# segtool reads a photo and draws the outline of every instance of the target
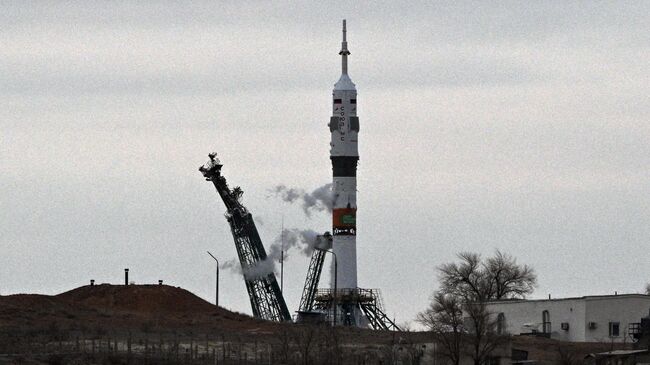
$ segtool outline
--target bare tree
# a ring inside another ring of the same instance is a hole
[[[468,330],[467,343],[469,347],[469,355],[473,360],[475,365],[483,364],[491,355],[494,350],[507,341],[507,336],[496,332],[497,322],[492,314],[487,309],[487,302],[472,302],[463,304],[463,312],[465,316],[465,324]]]
[[[441,292],[435,292],[432,301],[426,310],[418,314],[416,321],[430,330],[433,334],[435,341],[442,346],[441,355],[449,359],[452,364],[457,365],[460,363],[461,348],[464,330],[463,325],[463,315],[462,304],[457,296],[452,295]]]
[[[517,264],[516,259],[497,250],[494,256],[483,260],[479,254],[467,252],[458,254],[459,262],[443,264],[439,268],[440,289],[434,296],[430,308],[421,313],[418,319],[440,337],[439,341],[450,355],[450,360],[454,361],[451,356],[456,356],[462,348],[470,348],[469,354],[476,365],[484,363],[490,355],[504,340],[502,333],[496,333],[497,321],[487,308],[487,303],[492,300],[522,298],[531,293],[536,285],[536,275],[531,267]],[[460,319],[456,316],[459,310],[462,314]],[[426,324],[438,321],[438,324]]]
[[[494,257],[487,258],[483,267],[489,275],[491,290],[491,294],[490,299],[494,300],[516,298],[523,298],[527,295],[532,293],[537,283],[536,275],[532,267],[525,265],[518,265],[515,258],[496,249]]]
[[[298,348],[302,359],[302,363],[306,365],[313,363],[312,358],[313,347],[317,342],[318,333],[320,328],[314,324],[303,324],[296,328],[295,336],[294,341]]]
[[[441,283],[441,290],[450,293],[460,296],[469,302],[480,302],[503,299],[522,298],[533,292],[537,282],[536,275],[533,269],[527,265],[518,265],[515,258],[497,250],[494,256],[482,261],[480,255],[475,253],[463,252],[457,255],[461,262],[444,264],[439,267],[439,275]]]

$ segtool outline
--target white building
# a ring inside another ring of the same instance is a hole
[[[514,335],[536,333],[545,335],[557,340],[579,342],[630,342],[629,332],[631,324],[639,323],[642,317],[648,317],[650,309],[650,295],[634,294],[589,296],[574,298],[531,300],[512,300],[496,301],[488,303],[488,310],[497,317],[498,327],[497,331]]]

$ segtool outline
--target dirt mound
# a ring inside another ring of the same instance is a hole
[[[225,312],[186,290],[180,288],[164,285],[104,285],[85,286],[57,295],[56,298],[75,305],[82,305],[98,309],[128,311],[155,314],[163,314],[184,312],[189,313],[205,313],[218,311]]]
[[[61,303],[53,297],[45,295],[31,294],[13,294],[15,295],[0,296],[0,308],[27,307],[35,309],[46,308],[50,308],[61,305]]]
[[[0,296],[0,335],[4,332],[10,333],[20,330],[24,332],[60,334],[73,332],[84,333],[126,332],[187,333],[247,333],[255,328],[264,331],[274,328],[277,324],[261,320],[219,308],[184,289],[165,285],[115,285],[104,284],[80,287],[54,296],[25,294],[6,296]]]
[[[0,296],[0,329],[10,327],[30,326],[38,321],[42,324],[53,319],[62,318],[68,319],[77,309],[71,305],[51,296],[44,295],[24,294],[16,294],[18,295]]]
[[[0,318],[10,318],[19,313],[37,313],[41,314],[52,313],[65,313],[73,310],[73,307],[67,303],[63,302],[52,296],[31,294],[15,294],[17,295],[0,296]]]

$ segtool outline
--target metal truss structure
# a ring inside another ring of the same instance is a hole
[[[331,248],[332,240],[332,236],[327,232],[323,235],[318,237],[316,247],[312,254],[299,306],[299,313],[309,312],[313,311],[317,291],[325,259],[326,251]]]
[[[315,250],[312,254],[305,283],[303,290],[299,307],[299,312],[309,312],[313,310],[318,285],[322,271],[326,252],[319,250]]]
[[[216,157],[216,153],[209,154],[210,161],[199,169],[207,181],[211,181],[222,199],[227,209],[225,216],[230,225],[240,263],[244,274],[245,281],[254,317],[279,322],[292,320],[275,276],[273,272],[258,272],[259,266],[267,259],[267,255],[257,230],[251,214],[240,202],[243,192],[240,187],[229,188],[225,179],[221,174],[222,165]]]
[[[334,322],[352,326],[357,324],[351,322],[355,319],[346,316],[346,312],[351,312],[345,309],[356,307],[360,309],[366,317],[371,327],[376,330],[391,330],[400,331],[399,327],[385,314],[381,297],[381,293],[379,289],[366,289],[359,288],[355,289],[339,289],[336,294],[333,289],[318,289],[315,296],[314,308],[325,311],[330,316],[330,320]],[[332,311],[335,305],[342,309],[335,315],[340,318],[333,318],[336,311]]]

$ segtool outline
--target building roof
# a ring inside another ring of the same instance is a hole
[[[488,304],[498,304],[513,303],[536,302],[548,302],[557,301],[580,300],[592,300],[609,299],[632,298],[642,298],[650,300],[650,295],[635,293],[631,293],[629,294],[601,295],[594,295],[578,297],[559,298],[545,299],[515,299],[497,300],[488,302]]]

